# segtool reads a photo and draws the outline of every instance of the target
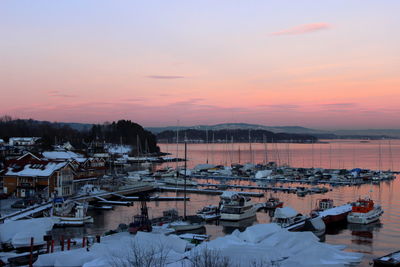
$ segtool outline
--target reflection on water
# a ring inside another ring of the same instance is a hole
[[[307,214],[315,207],[319,198],[332,198],[335,205],[340,205],[348,202],[352,202],[368,194],[378,204],[382,206],[384,213],[379,222],[369,225],[351,225],[346,223],[327,228],[326,243],[347,245],[347,250],[365,253],[361,266],[366,266],[375,257],[387,254],[400,246],[400,200],[397,196],[400,188],[400,181],[398,179],[391,181],[386,181],[380,184],[366,184],[354,187],[346,186],[328,187],[333,190],[323,194],[308,195],[300,198],[295,194],[280,192],[272,193],[284,202],[284,206],[291,206],[300,213]],[[268,144],[268,159],[272,160],[279,155],[281,163],[285,159],[295,166],[303,167],[319,166],[336,168],[340,167],[351,168],[356,167],[376,169],[378,160],[379,141],[371,141],[367,143],[362,143],[353,140],[342,142],[335,140],[335,143],[327,144],[317,144],[313,147],[309,144],[274,144]],[[63,235],[67,238],[76,236],[101,234],[111,229],[116,229],[120,223],[128,224],[134,215],[140,213],[139,203],[135,202],[134,206],[130,207],[118,206],[112,211],[90,211],[95,220],[94,224],[76,228],[60,228],[54,230],[55,235]],[[211,235],[211,239],[228,234],[237,229],[243,231],[247,226],[257,223],[269,223],[274,213],[262,211],[257,213],[257,217],[243,222],[222,222],[218,225],[214,222],[206,223],[207,234]],[[233,144],[234,150],[228,151],[225,145],[215,144],[213,150],[213,163],[229,163],[231,157],[233,162],[238,162],[237,148],[241,148],[241,160],[243,164],[246,160],[245,144]],[[387,153],[389,146],[387,142],[381,141],[381,168],[399,169],[400,147],[400,140],[391,140],[391,156]],[[219,201],[219,196],[207,195],[187,194],[190,198],[188,205],[188,214],[194,214],[203,207],[210,204],[217,205]],[[164,210],[175,208],[183,215],[183,202],[179,201],[164,202],[156,201],[148,203],[150,218],[161,216]],[[207,158],[207,152],[206,145],[190,144],[188,148],[189,166],[205,162]],[[255,161],[262,162],[266,157],[263,144],[252,144]],[[243,185],[258,185],[253,181],[228,180],[224,183],[231,183]],[[272,192],[267,191],[263,198],[252,198],[252,202],[265,202]],[[167,192],[158,194],[162,196],[183,196],[183,193]],[[199,183],[218,183],[222,181],[210,180],[198,180]],[[211,146],[210,144],[208,155],[209,162],[211,162]],[[165,145],[161,145],[161,150],[166,151]],[[249,190],[244,191],[265,192],[258,190]],[[294,183],[286,186],[300,186]],[[170,144],[169,152],[174,151]],[[176,164],[169,163],[170,167]]]

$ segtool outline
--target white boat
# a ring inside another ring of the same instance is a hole
[[[185,179],[181,178],[163,178],[165,179],[161,180],[167,184],[178,186],[184,186],[185,182]],[[197,182],[190,179],[186,179],[186,185],[189,186],[197,186],[198,184]]]
[[[180,232],[197,230],[204,227],[204,223],[200,217],[196,216],[187,216],[186,220],[179,220],[169,223],[169,227],[174,229],[176,232]]]
[[[347,219],[349,223],[362,224],[368,224],[376,221],[380,219],[380,217],[383,213],[383,211],[380,205],[375,205],[373,201],[367,197],[368,198],[362,199],[360,199],[352,205],[352,211],[347,215]]]
[[[78,195],[86,196],[90,195],[94,195],[104,193],[108,192],[107,191],[100,189],[99,186],[94,185],[90,184],[84,184],[79,190],[77,194]]]
[[[88,203],[82,203],[74,201],[65,201],[62,199],[55,199],[53,204],[52,213],[52,218],[56,226],[82,226],[86,223],[93,223],[93,217],[86,215],[88,207]]]
[[[207,221],[214,220],[220,218],[220,213],[218,207],[214,205],[209,205],[202,208],[202,209],[197,212],[197,216],[201,217],[203,220]]]
[[[220,214],[221,216],[221,220],[226,220],[237,221],[256,216],[257,209],[258,207],[252,203],[250,198],[246,196],[239,195],[239,192],[229,191],[224,191],[221,197],[221,210]]]
[[[286,207],[282,208],[277,208],[275,211],[274,216],[272,222],[273,222],[284,228],[288,230],[293,231],[299,230],[303,228],[308,217],[303,215],[299,213],[295,210],[290,207]]]

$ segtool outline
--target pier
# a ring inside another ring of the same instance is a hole
[[[204,189],[190,188],[186,188],[186,192],[191,193],[206,194],[217,195],[221,195],[224,191],[224,190]],[[161,186],[157,189],[161,191],[178,192],[184,192],[184,188],[176,187],[171,187]],[[264,193],[251,192],[246,192],[238,191],[239,194],[244,196],[259,197],[263,197],[264,195]]]

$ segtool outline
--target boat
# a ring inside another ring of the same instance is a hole
[[[297,212],[297,211],[290,207],[286,207],[282,208],[277,208],[275,211],[274,216],[272,220],[272,222],[277,224],[283,228],[284,228],[290,231],[297,231],[303,229],[305,225],[305,223],[308,218],[308,217],[301,214]]]
[[[185,179],[181,178],[164,178],[162,181],[167,184],[171,185],[180,186],[184,186],[185,184]],[[197,186],[198,184],[197,182],[189,179],[186,179],[186,186]]]
[[[130,223],[128,227],[128,232],[132,234],[136,234],[138,231],[151,232],[152,230],[152,226],[150,221],[147,216],[143,214],[139,214],[134,216],[133,222]]]
[[[186,216],[186,218],[181,220],[174,221],[170,223],[169,222],[169,227],[174,229],[177,232],[183,232],[197,230],[203,228],[204,228],[204,223],[202,218],[198,216],[194,215],[195,216]]]
[[[93,223],[93,217],[86,215],[88,207],[87,201],[83,203],[79,202],[70,200],[63,201],[65,200],[62,198],[55,198],[53,202],[53,206],[51,212],[51,216],[56,226],[82,226],[86,223]]]
[[[98,210],[113,210],[113,206],[111,205],[93,204],[95,205],[89,205],[89,209]]]
[[[373,259],[374,267],[393,266],[400,266],[400,251],[396,251],[396,252],[391,253],[384,256]]]
[[[240,195],[238,192],[230,191],[224,191],[221,197],[221,208],[220,210],[221,220],[228,220],[237,221],[256,216],[256,212],[258,207],[252,203],[250,197]]]
[[[202,209],[197,212],[197,216],[201,217],[203,220],[208,221],[215,220],[219,218],[220,218],[220,214],[219,209],[217,206],[213,205],[209,205],[202,208]]]
[[[308,217],[305,222],[303,230],[306,231],[310,231],[314,233],[317,237],[320,237],[324,235],[326,230],[326,226],[322,218],[320,217],[314,217],[312,218]]]
[[[280,198],[273,197],[271,196],[267,201],[266,203],[265,201],[264,208],[266,209],[270,209],[270,210],[278,208],[282,208],[283,206],[283,202],[278,199]]]
[[[320,199],[317,203],[317,208],[310,212],[311,217],[321,217],[325,224],[329,225],[341,222],[346,220],[349,213],[352,209],[352,205],[350,204],[346,204],[339,206],[334,206],[334,203],[332,199]]]
[[[380,217],[383,213],[383,211],[380,205],[375,205],[373,201],[368,197],[364,198],[366,199],[361,199],[361,198],[356,202],[352,204],[352,208],[351,212],[347,215],[347,219],[349,223],[362,224],[368,224],[376,221],[380,219]]]
[[[303,197],[308,193],[309,193],[309,190],[307,188],[303,187],[297,187],[296,194],[298,195],[296,196]]]
[[[178,235],[178,237],[191,243],[192,244],[197,245],[205,241],[209,241],[210,235],[203,234],[199,234],[185,233],[186,234],[182,234]]]

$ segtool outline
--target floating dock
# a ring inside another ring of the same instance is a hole
[[[207,194],[214,195],[221,195],[224,191],[224,190],[204,189],[198,189],[190,188],[186,188],[186,192],[189,193]],[[161,186],[157,188],[161,191],[178,192],[184,192],[184,188],[178,187],[171,187]],[[238,191],[239,194],[244,196],[259,197],[263,197],[264,195],[264,193],[252,192],[246,192]]]

